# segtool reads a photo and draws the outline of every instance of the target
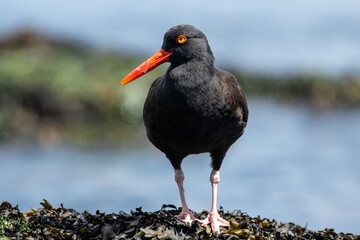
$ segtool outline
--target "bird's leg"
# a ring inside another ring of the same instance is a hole
[[[218,184],[220,181],[220,172],[216,170],[212,170],[210,177],[210,180],[212,188],[212,200],[211,209],[209,214],[206,219],[205,219],[201,222],[205,225],[210,223],[211,225],[212,230],[214,234],[220,233],[219,226],[229,226],[229,222],[219,216],[217,209],[217,192]]]
[[[185,198],[185,194],[183,186],[183,182],[185,178],[184,175],[183,171],[180,169],[175,169],[175,180],[178,186],[181,200],[182,208],[182,212],[178,215],[177,216],[178,219],[182,221],[187,225],[191,225],[192,221],[196,219],[190,211],[187,205]]]

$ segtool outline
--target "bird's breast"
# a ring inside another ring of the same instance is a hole
[[[157,147],[164,152],[175,147],[177,150],[189,153],[194,153],[205,152],[224,141],[224,133],[228,132],[227,137],[237,139],[241,134],[242,129],[239,128],[238,120],[226,115],[223,111],[224,108],[219,107],[219,100],[214,96],[209,97],[209,92],[200,89],[189,89],[184,92],[177,91],[172,89],[167,89],[167,91],[161,90],[161,86],[154,89],[150,89],[144,108],[144,120],[149,140]]]

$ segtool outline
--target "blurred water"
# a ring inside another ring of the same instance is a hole
[[[195,1],[189,0],[166,2],[160,0],[144,1],[126,1],[110,0],[105,2],[100,0],[87,1],[83,0],[44,1],[38,0],[24,1],[0,0],[0,34],[10,33],[23,28],[34,28],[60,38],[76,39],[103,48],[123,50],[140,53],[149,56],[160,48],[164,32],[171,26],[184,23],[190,23],[203,30],[209,40],[218,64],[252,71],[279,72],[298,71],[319,72],[328,74],[360,73],[360,1],[355,0],[337,1],[329,1],[325,0],[313,1],[309,0],[297,1],[278,0],[266,2],[262,1]]]
[[[286,222],[291,221],[304,226],[307,224],[309,229],[316,230],[335,226],[335,230],[360,234],[359,218],[360,214],[360,158],[360,111],[345,110],[320,112],[298,106],[281,105],[273,102],[250,99],[250,120],[244,136],[228,152],[221,171],[221,181],[219,191],[219,203],[227,210],[241,209],[253,216],[258,215]],[[128,211],[141,205],[146,211],[158,210],[163,203],[180,204],[177,188],[173,178],[173,170],[164,155],[150,145],[145,145],[132,149],[77,149],[71,146],[63,146],[49,151],[34,146],[18,145],[4,145],[0,147],[0,201],[5,200],[18,205],[23,211],[40,206],[39,202],[44,198],[48,199],[55,207],[64,202],[65,207],[74,208],[79,211],[88,210],[92,212],[98,209],[108,212]],[[183,161],[183,168],[186,176],[185,185],[188,202],[191,209],[198,211],[205,209],[209,210],[211,193],[209,178],[210,171],[208,155],[203,154],[189,157]]]

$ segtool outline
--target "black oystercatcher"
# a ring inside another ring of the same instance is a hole
[[[186,203],[183,186],[184,176],[181,166],[182,161],[187,155],[210,152],[212,171],[210,175],[210,180],[212,188],[212,201],[210,213],[202,223],[206,224],[210,223],[213,233],[219,233],[219,226],[229,226],[228,222],[220,217],[217,210],[217,189],[220,178],[219,170],[225,155],[231,145],[242,135],[248,119],[248,110],[246,100],[243,93],[234,76],[227,72],[214,67],[214,58],[205,35],[198,29],[190,25],[177,25],[165,32],[162,49],[135,69],[121,81],[122,85],[127,84],[165,62],[171,62],[165,74],[154,81],[150,88],[144,107],[143,116],[148,138],[157,148],[163,152],[170,161],[175,171],[175,180],[179,189],[182,206],[182,213],[176,217],[188,224],[196,219],[190,211]]]

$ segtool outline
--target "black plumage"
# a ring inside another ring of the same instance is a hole
[[[183,191],[183,183],[184,178],[181,168],[181,162],[187,155],[209,152],[211,156],[211,165],[213,169],[210,179],[213,186],[219,182],[219,170],[226,153],[231,145],[242,135],[248,120],[248,109],[245,97],[234,76],[227,72],[214,67],[214,58],[206,37],[201,31],[190,25],[179,25],[172,28],[166,32],[161,50],[162,54],[169,53],[161,63],[156,63],[155,67],[165,61],[169,61],[170,65],[165,74],[154,81],[150,88],[144,107],[143,116],[148,138],[157,148],[163,152],[170,161],[175,171],[175,178],[178,184],[183,206],[183,213],[178,218],[188,223],[195,219],[187,208]],[[220,225],[228,225],[218,215],[216,209],[216,190],[213,189],[213,199],[212,208],[209,217],[214,232],[220,231],[218,225],[212,221],[214,216],[220,219]],[[141,75],[148,71],[146,70]]]

